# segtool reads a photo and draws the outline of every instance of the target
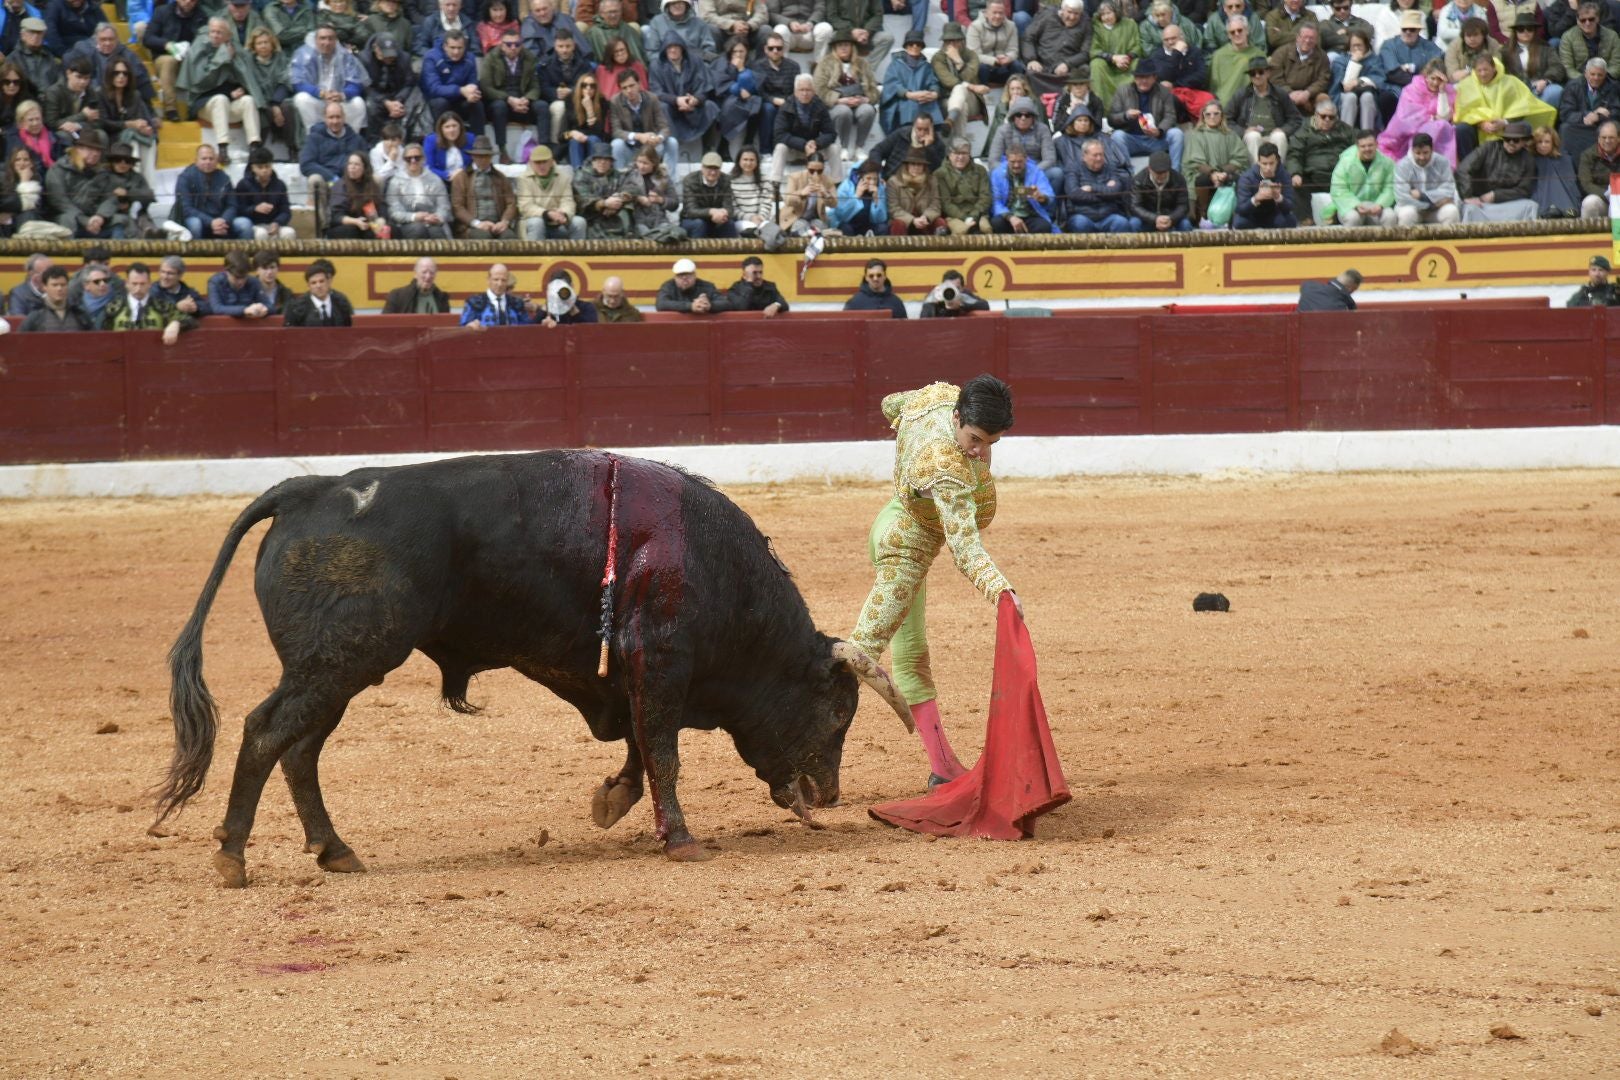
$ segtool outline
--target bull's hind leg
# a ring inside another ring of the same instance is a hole
[[[325,742],[342,718],[340,713],[328,723],[304,736],[281,756],[282,771],[306,834],[306,850],[316,854],[318,865],[324,870],[343,873],[364,872],[366,868],[352,850],[336,833],[324,804],[318,776],[319,757]]]
[[[643,796],[643,762],[633,735],[626,740],[628,750],[625,762],[618,774],[609,776],[593,796],[591,813],[594,823],[601,828],[608,828],[624,817]]]
[[[244,852],[265,782],[277,762],[297,742],[336,726],[349,699],[330,690],[314,691],[301,686],[290,687],[285,682],[249,714],[245,722],[242,742],[235,768],[225,821],[213,834],[222,844],[214,856],[214,864],[228,888],[243,888],[247,883]]]

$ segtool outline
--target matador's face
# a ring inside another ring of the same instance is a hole
[[[958,412],[953,411],[953,419],[956,423],[956,442],[966,457],[990,464],[992,455],[992,446],[1002,438],[1000,433],[992,434],[975,425],[962,423]]]

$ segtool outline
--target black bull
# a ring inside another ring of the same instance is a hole
[[[466,713],[469,679],[478,672],[510,666],[579,709],[597,740],[626,740],[625,766],[596,792],[591,811],[598,826],[613,825],[641,796],[644,770],[651,783],[658,835],[674,860],[707,857],[689,833],[676,794],[679,729],[724,729],[779,804],[809,820],[809,808],[837,800],[843,742],[857,705],[858,676],[876,687],[910,727],[909,712],[885,672],[855,647],[817,632],[799,590],[747,514],[706,482],[668,466],[586,450],[466,458],[287,480],[253,501],[232,524],[188,622],[170,652],[175,750],[158,798],[160,821],[201,791],[212,756],[218,711],[201,675],[203,623],[238,545],[253,524],[274,518],[257,555],[254,590],[283,670],[278,686],[247,716],[215,862],[228,886],[246,885],[244,852],[264,783],[279,760],[312,852],[327,871],[365,869],[331,825],[318,782],[318,756],[352,698],[420,650],[439,666],[448,707]],[[598,676],[601,598],[611,519],[618,535],[608,676]]]

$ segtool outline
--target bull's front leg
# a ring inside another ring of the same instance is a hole
[[[649,724],[641,733],[647,773],[651,782],[657,835],[664,843],[666,857],[673,861],[688,862],[703,861],[713,858],[714,854],[699,844],[688,831],[675,791],[679,772],[678,729],[672,724]]]
[[[594,823],[601,828],[608,828],[624,817],[643,796],[643,762],[633,734],[625,739],[628,750],[624,765],[616,775],[609,776],[593,795],[591,814]]]

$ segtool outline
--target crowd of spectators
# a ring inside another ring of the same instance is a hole
[[[294,160],[315,191],[321,236],[365,240],[739,237],[827,232],[917,235],[1374,226],[1607,215],[1608,176],[1620,159],[1620,86],[1608,73],[1620,60],[1615,0],[1405,0],[1308,8],[1302,0],[1018,0],[782,0],[554,0],[170,0],[127,0],[128,44],[92,0],[7,0],[0,8],[0,111],[8,161],[0,177],[0,234],[55,237],[179,236],[257,239],[291,236],[292,204],[275,164]],[[177,180],[169,219],[154,222],[149,151],[184,113],[206,119],[208,136]],[[232,130],[241,129],[247,168],[231,179]],[[886,14],[910,17],[899,44],[883,29]]]

